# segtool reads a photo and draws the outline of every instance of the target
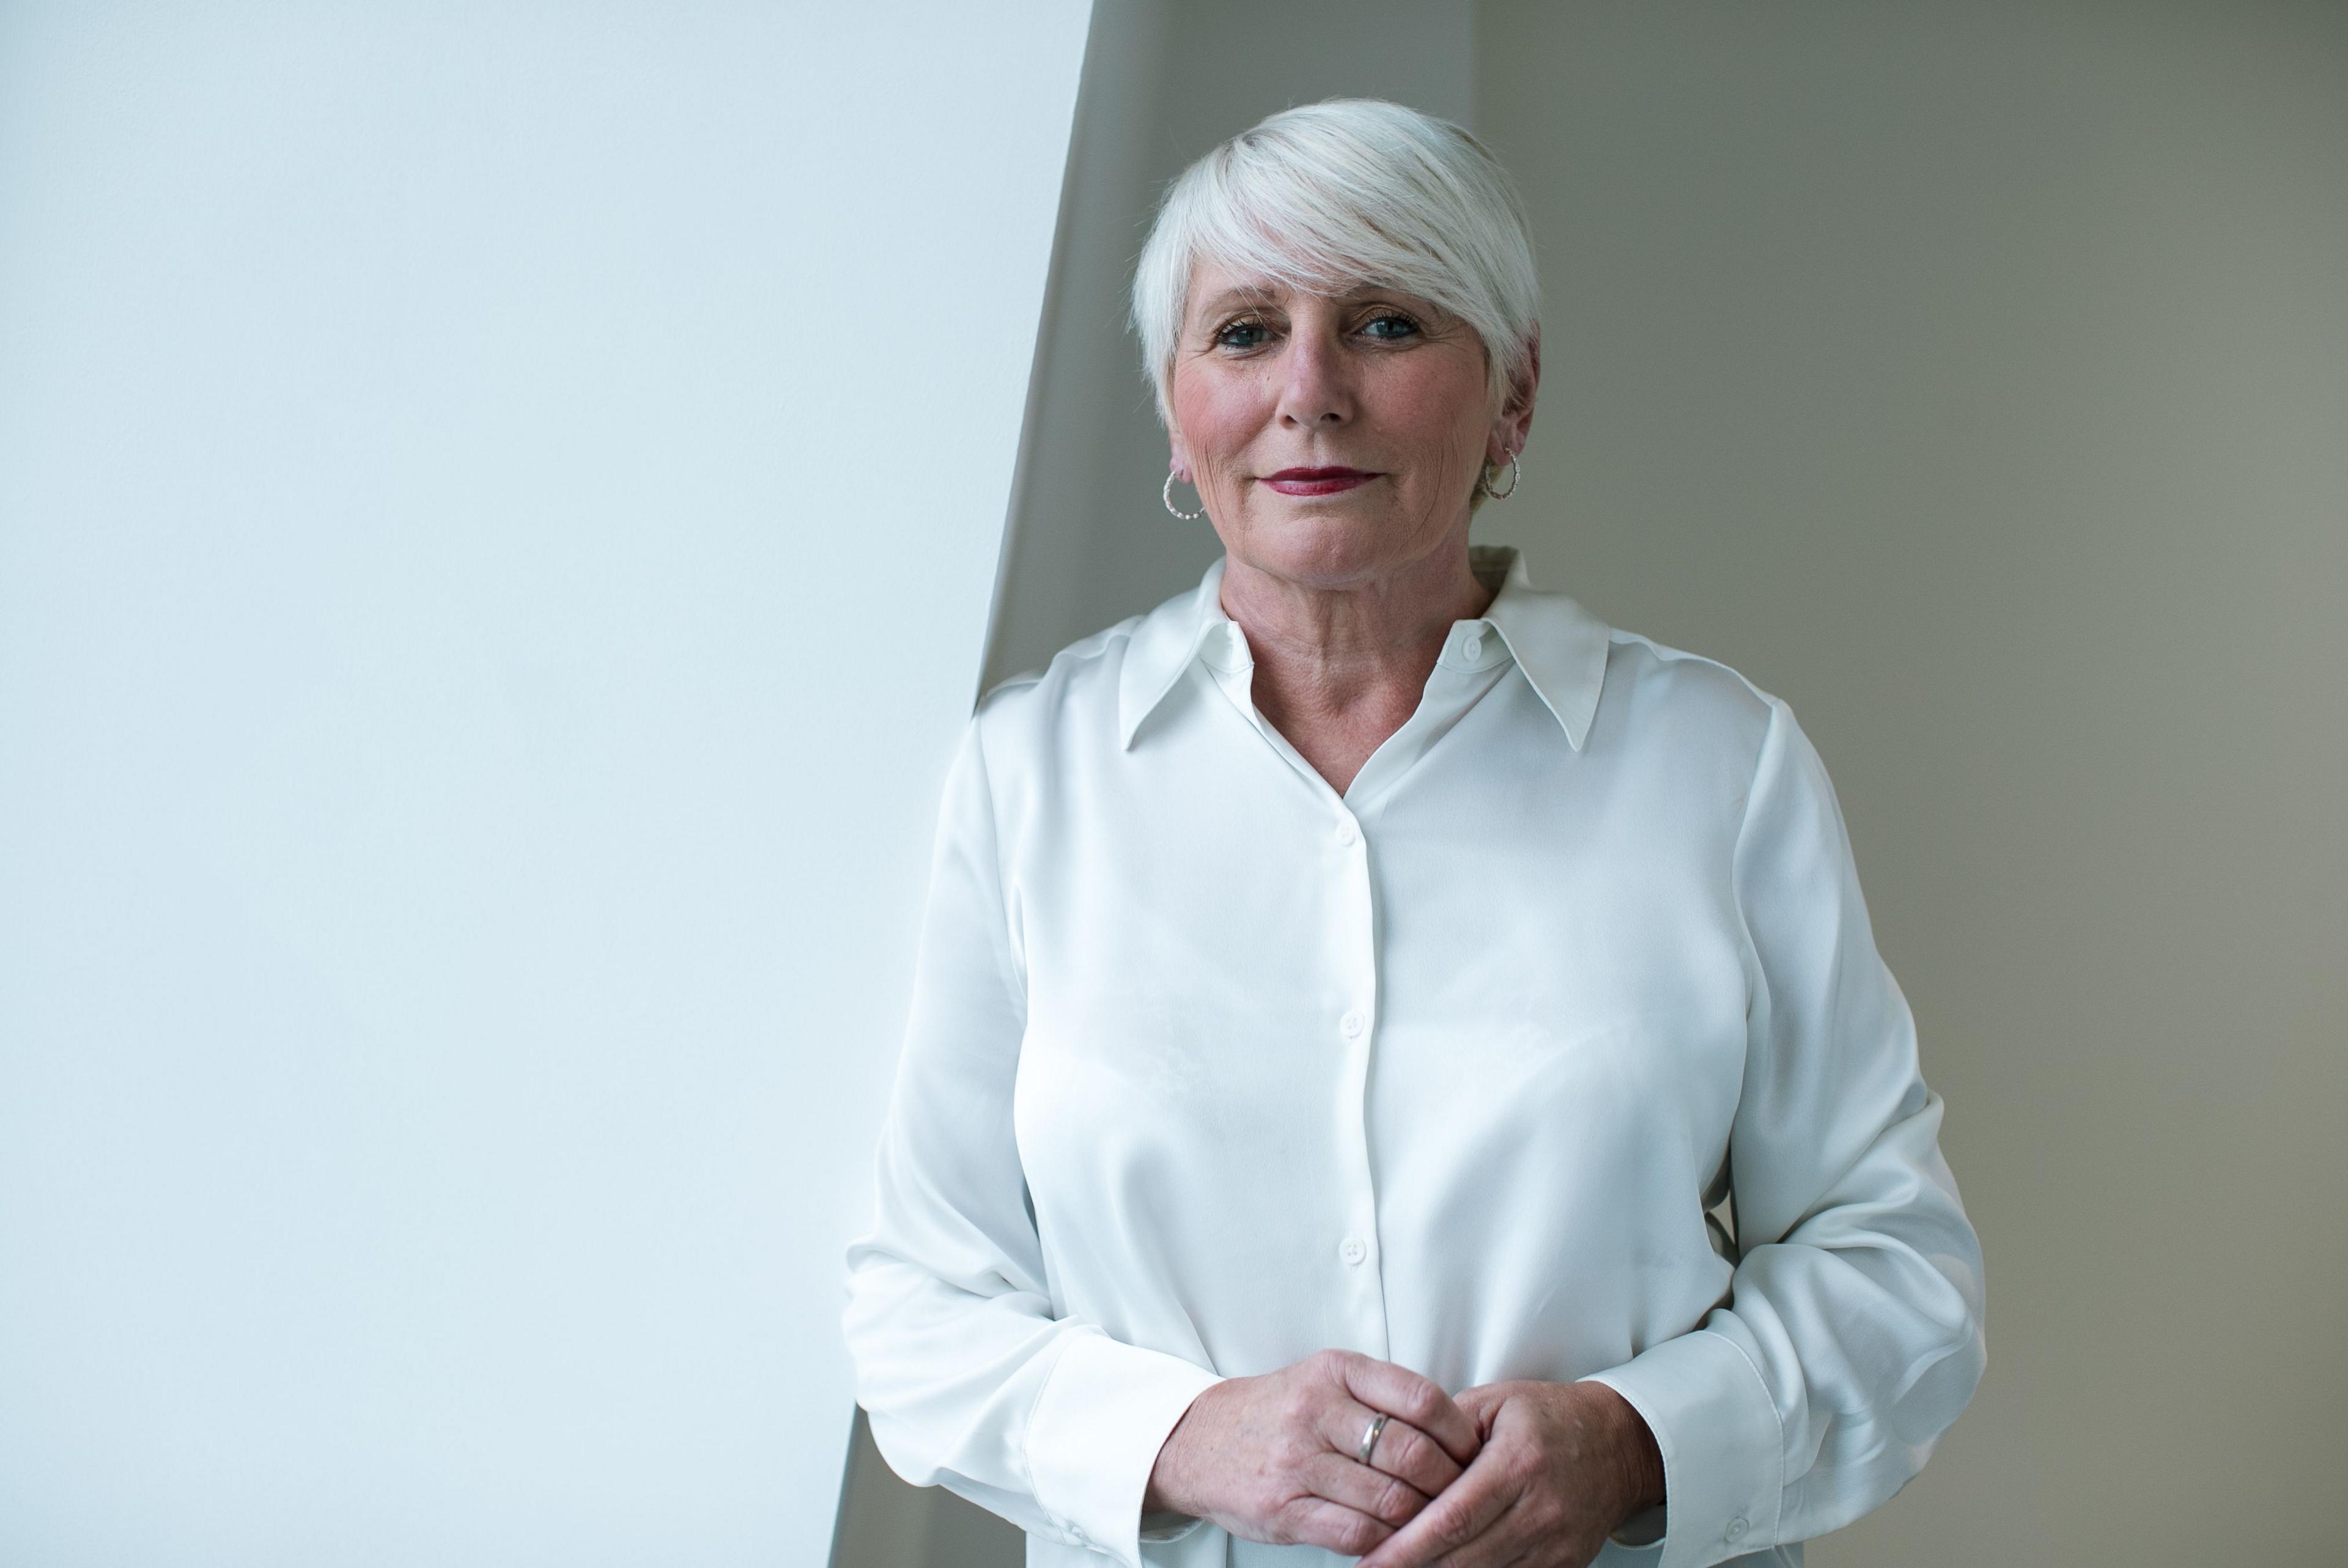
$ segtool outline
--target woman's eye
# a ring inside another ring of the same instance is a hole
[[[1259,346],[1269,337],[1268,330],[1260,323],[1233,323],[1223,327],[1215,333],[1214,343],[1221,348],[1244,349]]]
[[[1419,330],[1416,323],[1400,314],[1386,314],[1373,319],[1365,325],[1364,332],[1374,339],[1395,341],[1416,335]]]

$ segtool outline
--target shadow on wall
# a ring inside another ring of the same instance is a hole
[[[1025,1562],[1025,1534],[1007,1522],[940,1487],[914,1488],[895,1476],[873,1443],[865,1411],[857,1409],[829,1563],[831,1568],[1019,1568]]]
[[[1126,322],[1131,271],[1160,190],[1190,161],[1224,138],[1282,108],[1340,95],[1389,97],[1472,126],[1475,36],[1473,0],[1096,0],[981,688],[1045,663],[1062,647],[1191,586],[1220,549],[1207,522],[1173,519],[1159,500],[1168,454]],[[887,1468],[859,1410],[833,1546],[831,1568],[1011,1568],[1024,1560],[1024,1538],[1015,1528],[940,1488],[909,1488]]]

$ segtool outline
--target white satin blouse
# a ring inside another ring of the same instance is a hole
[[[1722,664],[1606,626],[1565,596],[1534,590],[1512,550],[1478,549],[1473,565],[1500,589],[1484,617],[1454,624],[1419,708],[1339,795],[1253,709],[1247,640],[1219,606],[1220,560],[1195,590],[1084,641],[985,697],[965,735],[945,794],[907,1037],[877,1162],[877,1218],[848,1251],[847,1338],[878,1448],[909,1481],[945,1485],[1026,1529],[1029,1564],[1291,1568],[1347,1560],[1140,1512],[1158,1448],[1201,1389],[1339,1346],[1405,1364],[1452,1391],[1499,1378],[1601,1379],[1645,1417],[1664,1457],[1668,1502],[1598,1561],[1688,1568],[1734,1559],[1798,1563],[1800,1541],[1849,1522],[1912,1478],[1972,1392],[1983,1365],[1982,1255],[1936,1142],[1943,1104],[1921,1078],[1910,1010],[1875,948],[1833,787],[1788,707]],[[1734,1191],[1734,1239],[1713,1214]]]

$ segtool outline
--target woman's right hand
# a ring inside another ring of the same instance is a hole
[[[1208,1388],[1195,1399],[1160,1449],[1145,1497],[1144,1512],[1172,1512],[1197,1516],[1246,1539],[1278,1544],[1307,1544],[1354,1556],[1365,1555],[1409,1521],[1459,1474],[1482,1446],[1478,1426],[1437,1385],[1407,1368],[1357,1353],[1326,1349],[1272,1374],[1229,1378]],[[1355,1460],[1363,1435],[1380,1412],[1389,1416],[1365,1466]]]

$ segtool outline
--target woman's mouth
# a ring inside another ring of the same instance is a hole
[[[1351,489],[1380,476],[1375,473],[1340,466],[1292,467],[1262,477],[1261,482],[1281,494],[1297,497],[1314,497],[1334,495]]]

